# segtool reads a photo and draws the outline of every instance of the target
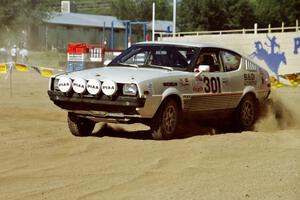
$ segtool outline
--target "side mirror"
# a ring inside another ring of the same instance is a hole
[[[205,72],[209,72],[210,70],[210,66],[208,65],[199,65],[198,68],[195,68],[194,72],[199,72],[200,73]]]
[[[107,66],[112,60],[105,60],[103,64],[105,65],[103,66]]]
[[[196,67],[195,70],[193,71],[198,73],[194,76],[196,77],[198,76],[203,72],[209,72],[210,70],[210,66],[208,65],[199,65],[197,69]]]

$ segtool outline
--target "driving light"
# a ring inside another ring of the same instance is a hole
[[[94,79],[90,79],[87,83],[87,90],[90,94],[95,95],[99,94],[101,90],[101,82],[98,80]]]
[[[71,89],[72,84],[72,80],[69,78],[65,77],[61,77],[58,81],[57,85],[59,90],[60,90],[60,91],[65,93],[70,91]]]
[[[135,96],[137,93],[137,88],[135,84],[124,84],[123,89],[123,93],[124,95]]]
[[[114,81],[110,80],[104,80],[101,87],[103,93],[108,96],[111,96],[115,94],[118,88],[117,89],[117,85]]]
[[[75,78],[72,84],[73,90],[77,93],[81,94],[85,92],[86,90],[86,80],[85,80],[81,78]]]

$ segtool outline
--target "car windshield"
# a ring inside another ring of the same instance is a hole
[[[128,49],[123,53],[114,59],[108,66],[125,66],[138,67],[161,68],[171,70],[181,70],[186,71],[191,63],[195,56],[196,51],[193,47],[188,47],[165,45],[152,45],[148,44],[146,45],[135,45]]]

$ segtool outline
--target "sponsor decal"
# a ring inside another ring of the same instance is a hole
[[[203,92],[203,88],[204,90],[203,86],[199,85],[200,86],[195,85],[197,86],[193,86],[193,91],[196,92]]]
[[[185,86],[191,85],[190,84],[188,78],[180,78],[180,85]]]
[[[115,88],[112,84],[111,86],[109,85],[105,85],[104,84],[103,89],[108,90],[114,90]]]
[[[163,86],[169,87],[173,86],[177,86],[177,83],[175,82],[165,82],[164,81]]]
[[[250,85],[257,85],[257,81],[254,73],[246,73],[248,74],[244,74],[244,84],[245,86]]]
[[[183,99],[185,100],[189,100],[193,97],[190,95],[183,95]]]
[[[195,77],[196,82],[203,82],[203,80],[202,76],[199,76]]]
[[[148,95],[152,95],[153,93],[153,83],[151,82],[150,81],[147,85],[147,90],[145,91],[148,91]]]
[[[195,79],[195,81],[192,89],[194,93],[195,92],[203,92],[204,89],[203,84],[204,84],[203,81],[203,77],[201,76],[196,76]]]

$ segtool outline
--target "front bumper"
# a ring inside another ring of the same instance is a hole
[[[104,95],[96,97],[89,95],[79,95],[74,93],[70,95],[57,91],[48,90],[48,94],[50,98],[54,103],[56,105],[63,109],[79,114],[86,116],[91,116],[97,118],[119,118],[117,119],[126,118],[140,118],[141,116],[137,113],[136,109],[144,107],[145,99],[143,98],[124,96],[120,96],[112,98],[108,97]]]

